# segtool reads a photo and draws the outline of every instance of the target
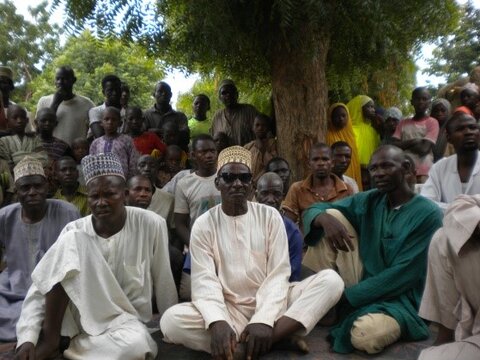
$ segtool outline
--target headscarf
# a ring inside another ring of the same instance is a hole
[[[454,153],[453,146],[449,145],[447,141],[446,134],[446,126],[451,115],[451,103],[447,99],[443,98],[437,98],[432,101],[431,109],[433,110],[436,106],[440,104],[444,106],[447,111],[447,119],[444,123],[440,128],[438,137],[436,142],[433,148],[434,162],[435,162],[444,157],[444,156],[448,156]]]
[[[387,109],[384,114],[384,119],[393,118],[393,119],[402,120],[403,116],[401,110],[396,107],[391,107]]]
[[[362,108],[369,102],[374,100],[365,95],[358,95],[348,102],[347,106],[352,120],[353,129],[359,154],[359,160],[361,165],[364,166],[368,165],[371,156],[380,143],[380,138],[378,133],[371,125],[369,120],[364,117]]]
[[[441,104],[444,106],[447,111],[447,118],[450,117],[451,111],[451,104],[447,99],[441,98],[437,98],[432,101],[431,108],[432,109],[438,105]]]
[[[359,187],[360,192],[362,189],[362,183],[361,174],[358,151],[356,143],[349,111],[346,105],[342,103],[333,103],[328,110],[328,126],[327,130],[326,143],[330,146],[339,141],[343,141],[349,144],[352,150],[351,162],[345,174],[346,175],[354,179]],[[332,118],[333,111],[339,107],[343,107],[347,114],[347,122],[344,128],[338,129],[333,125]]]

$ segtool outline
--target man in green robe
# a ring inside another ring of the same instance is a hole
[[[347,286],[337,307],[337,312],[340,322],[331,329],[330,336],[335,352],[348,353],[356,349],[372,353],[380,352],[387,346],[401,338],[405,340],[420,340],[429,337],[428,328],[422,319],[417,315],[426,276],[428,245],[433,235],[442,224],[442,214],[434,202],[413,193],[405,178],[410,165],[401,149],[387,145],[378,148],[372,156],[368,169],[378,189],[357,194],[334,203],[318,203],[309,208],[304,215],[305,240],[309,247],[303,262],[305,266],[316,272],[326,268],[332,268],[338,271]]]

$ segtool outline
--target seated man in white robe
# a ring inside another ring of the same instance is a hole
[[[214,359],[255,358],[269,351],[273,344],[290,342],[300,350],[308,352],[308,348],[301,336],[308,334],[319,320],[337,303],[345,286],[339,275],[332,270],[322,271],[300,282],[289,283],[290,269],[287,235],[281,215],[274,207],[247,201],[252,189],[251,153],[242,147],[234,146],[222,151],[218,158],[218,171],[215,183],[221,194],[222,203],[212,208],[198,218],[192,227],[190,244],[192,268],[192,302],[176,305],[165,312],[160,322],[165,341],[183,345],[190,348],[211,353]]]
[[[152,212],[139,208],[125,207],[126,187],[121,165],[117,157],[111,153],[85,157],[82,162],[87,188],[89,206],[93,214],[66,225],[56,242],[45,255],[32,273],[32,285],[25,300],[17,327],[17,358],[22,359],[48,359],[64,349],[63,357],[69,359],[154,359],[157,353],[157,347],[143,323],[152,318],[152,298],[155,294],[157,307],[160,314],[178,301],[170,268],[167,231],[165,221]],[[60,335],[69,337],[71,341],[60,349]]]
[[[426,284],[418,314],[424,319],[435,322],[439,327],[437,338],[433,346],[422,351],[418,360],[475,360],[480,359],[480,221],[480,195],[459,195],[447,210],[444,219],[443,227],[436,232],[431,242],[428,257],[428,268]]]

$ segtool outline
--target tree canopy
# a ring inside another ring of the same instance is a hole
[[[34,20],[33,22],[28,21],[21,15],[17,13],[15,5],[10,0],[6,0],[0,3],[0,42],[2,46],[0,53],[0,64],[11,67],[14,73],[14,81],[20,89],[14,93],[14,98],[18,101],[22,101],[29,96],[24,91],[25,84],[32,80],[35,76],[39,74],[42,65],[50,61],[59,42],[59,36],[62,30],[56,25],[52,25],[48,22],[50,17],[47,8],[47,1],[45,1],[35,8],[29,8],[29,12]]]
[[[467,75],[476,66],[480,65],[480,10],[475,8],[470,0],[468,3],[463,6],[461,11],[462,15],[452,34],[442,37],[436,42],[437,46],[433,51],[433,57],[429,61],[429,67],[425,72],[431,75],[442,76],[446,77],[448,82],[453,82],[461,76]]]
[[[103,103],[103,96],[101,92],[101,79],[108,74],[114,74],[129,85],[131,93],[131,104],[140,106],[145,109],[153,104],[152,93],[156,82],[164,77],[164,65],[147,54],[146,50],[142,46],[131,43],[127,44],[116,38],[111,37],[100,40],[94,37],[90,31],[85,31],[78,35],[68,38],[64,47],[58,50],[54,58],[44,69],[41,75],[36,78],[28,85],[32,92],[32,97],[29,108],[33,109],[41,96],[55,92],[54,79],[56,70],[59,66],[68,65],[74,69],[77,79],[74,89],[75,92],[88,97],[95,103]]]

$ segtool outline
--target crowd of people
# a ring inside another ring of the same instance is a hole
[[[157,313],[164,341],[210,353],[214,359],[255,359],[275,348],[309,352],[306,336],[316,326],[330,326],[329,340],[334,352],[347,353],[357,350],[374,355],[399,340],[410,341],[428,339],[433,325],[438,335],[433,346],[422,351],[419,360],[480,358],[480,283],[475,275],[480,268],[480,91],[473,82],[459,89],[459,105],[442,98],[433,99],[429,89],[420,86],[412,91],[413,116],[405,118],[397,107],[381,108],[367,95],[358,95],[346,103],[333,103],[327,111],[327,139],[312,145],[306,162],[310,171],[303,180],[293,182],[289,165],[278,151],[274,120],[248,104],[238,103],[238,89],[230,79],[219,83],[218,96],[224,107],[210,116],[210,99],[204,93],[194,96],[191,118],[171,107],[171,85],[159,80],[152,92],[155,102],[149,110],[130,105],[130,88],[116,75],[105,76],[101,83],[104,102],[97,106],[89,99],[74,93],[75,73],[68,65],[58,68],[54,79],[57,91],[40,99],[34,115],[9,99],[14,86],[12,70],[0,65],[0,241],[2,256],[0,279],[0,341],[15,348],[16,359],[46,359],[60,354],[69,359],[154,359],[158,348],[145,325]]]

